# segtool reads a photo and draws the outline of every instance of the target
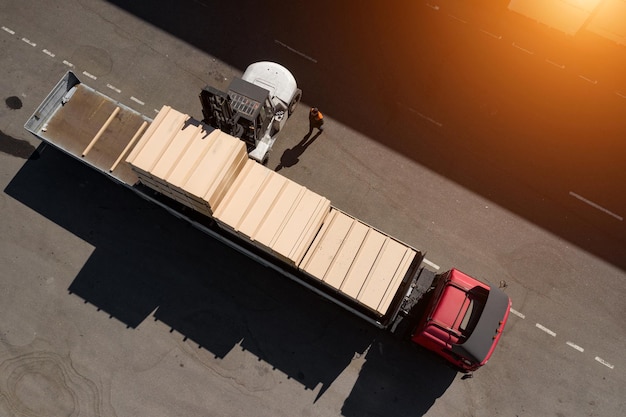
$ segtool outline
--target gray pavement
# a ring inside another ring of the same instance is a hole
[[[310,415],[328,416],[409,415],[448,416],[624,415],[626,363],[623,358],[626,276],[618,258],[624,253],[623,236],[608,233],[601,212],[582,214],[524,179],[512,177],[486,145],[475,152],[463,147],[466,169],[447,169],[460,160],[449,154],[456,104],[449,104],[455,92],[444,87],[452,73],[444,72],[438,87],[413,103],[397,95],[397,103],[378,82],[353,90],[344,88],[362,80],[342,58],[341,43],[316,50],[310,36],[317,23],[311,18],[244,32],[255,13],[238,14],[238,4],[211,8],[207,2],[184,2],[154,10],[143,4],[95,1],[59,1],[42,6],[39,1],[0,1],[0,88],[7,105],[0,107],[0,210],[0,414],[9,416]],[[334,205],[421,249],[441,270],[454,266],[493,283],[506,280],[514,309],[506,332],[491,362],[466,381],[427,353],[397,342],[175,219],[51,148],[44,148],[23,130],[22,125],[64,72],[72,68],[85,83],[150,116],[164,103],[199,117],[198,91],[207,83],[222,88],[251,61],[268,57],[293,68],[304,89],[304,101],[288,124],[269,161],[270,168],[307,133],[307,105],[320,105],[327,119],[325,132],[281,173],[330,198]],[[394,122],[370,133],[365,128],[377,120],[360,121],[354,103],[367,103],[379,87],[382,99],[374,109]],[[383,133],[407,140],[403,132],[413,132],[421,157],[395,151],[379,140]],[[551,230],[515,205],[531,206],[564,224]],[[325,10],[332,27],[338,27],[346,11],[337,6]],[[426,3],[412,10],[419,20],[435,19]],[[517,192],[502,198],[502,187],[485,179],[499,177]],[[462,97],[500,109],[507,103],[468,95]],[[560,226],[576,228],[583,244],[572,243]],[[479,189],[467,185],[473,181],[492,186]],[[461,173],[470,180],[464,183],[449,172]],[[354,17],[365,18],[365,11],[350,10]],[[613,255],[600,242],[613,243]],[[379,68],[372,71],[388,82]],[[379,47],[391,48],[387,39]],[[483,165],[484,171],[467,169]]]

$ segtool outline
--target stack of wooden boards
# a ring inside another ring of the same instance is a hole
[[[382,315],[386,313],[416,254],[415,250],[366,224],[332,207],[329,200],[248,158],[244,142],[218,130],[214,130],[165,105],[132,151],[126,160],[137,174],[141,182],[159,192],[189,207],[215,219],[221,227],[253,243],[258,247]]]

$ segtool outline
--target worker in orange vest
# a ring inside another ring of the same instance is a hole
[[[309,120],[309,135],[311,134],[314,128],[317,128],[321,133],[323,130],[323,123],[324,125],[323,114],[316,108],[314,107],[310,109]]]

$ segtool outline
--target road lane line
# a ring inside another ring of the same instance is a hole
[[[9,28],[5,26],[2,26],[2,30],[12,35],[15,35],[15,31],[14,31]]]
[[[597,356],[596,355],[595,360],[598,362],[602,364],[610,369],[614,369],[614,365],[611,364],[601,358]]]
[[[552,65],[561,69],[565,69],[565,65],[556,63],[556,62],[549,59],[546,59],[546,63],[547,62]]]
[[[572,342],[568,341],[567,340],[566,344],[576,350],[580,352],[584,352],[584,348],[583,348],[576,344]]]
[[[412,108],[407,106],[406,108],[413,113],[417,114],[417,115],[426,120],[438,126],[438,127],[442,127],[442,123],[439,122],[426,115],[425,115],[418,111]]]
[[[293,48],[288,45],[277,39],[275,39],[275,43],[302,57],[314,63],[317,63],[318,61],[310,56],[303,53]]]
[[[71,68],[74,68],[74,64],[72,64],[72,63],[65,60],[63,60],[63,64]]]
[[[130,99],[141,105],[145,105],[145,102],[144,102],[133,96],[131,96]]]
[[[516,310],[512,308],[510,308],[510,312],[512,313],[518,317],[522,319],[525,319],[525,315]]]
[[[436,270],[439,270],[440,268],[441,267],[432,262],[425,258],[424,257],[423,262],[426,264],[430,266]]]
[[[56,57],[54,56],[56,55],[47,49],[43,49],[42,52],[47,55],[53,58]]]
[[[626,95],[621,93],[622,92],[616,91],[615,90],[615,94],[621,97],[622,98],[626,99]]]
[[[20,39],[22,40],[22,41],[30,45],[31,46],[35,47],[36,45],[37,44],[28,39],[24,37]]]
[[[623,217],[616,214],[594,202],[587,199],[572,191],[571,192],[570,190],[569,195],[574,197],[583,202],[615,218],[620,221],[623,221]]]
[[[467,24],[468,22],[458,17],[451,14],[448,14],[448,16],[462,23]]]
[[[489,36],[499,40],[503,38],[502,37],[501,35],[496,35],[493,33],[483,29],[480,29],[483,33]]]
[[[536,327],[555,338],[556,334],[556,333],[542,325],[538,323],[536,323]]]
[[[512,46],[528,54],[533,55],[534,53],[534,52],[522,47],[518,45],[514,42],[513,41]]]
[[[593,80],[589,78],[582,75],[579,75],[579,79],[580,78],[594,85],[598,83],[598,81],[597,80]]]
[[[118,93],[121,93],[121,89],[117,88],[114,86],[110,84],[106,84],[107,87],[112,90]]]
[[[82,74],[94,80],[98,79],[97,78],[96,76],[86,71],[83,71]]]

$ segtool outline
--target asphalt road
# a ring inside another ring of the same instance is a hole
[[[626,280],[624,144],[626,93],[624,50],[591,37],[568,38],[507,12],[504,2],[477,2],[472,9],[463,2],[437,1],[377,9],[318,2],[319,10],[269,1],[267,10],[258,10],[257,2],[161,1],[142,2],[60,1],[44,5],[34,1],[0,0],[0,89],[6,104],[0,108],[0,209],[0,414],[9,416],[262,415],[594,416],[625,415],[626,367],[622,352],[626,341]],[[187,226],[25,133],[22,125],[65,71],[74,70],[83,82],[152,117],[163,103],[199,117],[198,91],[207,84],[222,88],[251,61],[273,59],[292,69],[304,92],[304,101],[290,121],[269,161],[270,166],[283,165],[281,173],[330,198],[334,205],[427,252],[428,259],[442,269],[454,266],[494,284],[505,279],[514,310],[502,341],[489,364],[465,381],[430,355],[392,339]],[[290,151],[308,131],[306,116],[308,105],[318,105],[326,115],[326,131],[299,156]]]

